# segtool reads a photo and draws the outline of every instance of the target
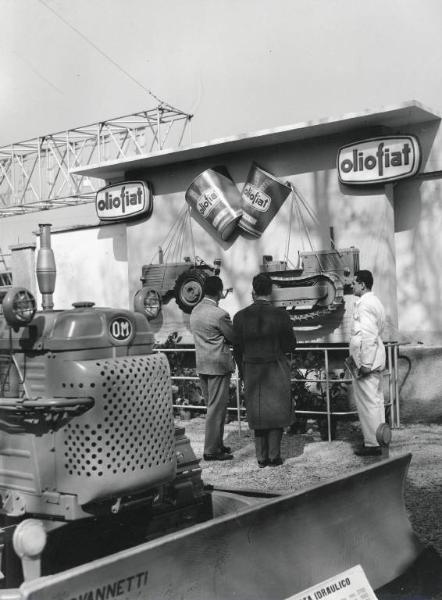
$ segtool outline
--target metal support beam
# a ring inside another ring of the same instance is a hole
[[[103,181],[71,173],[71,169],[139,156],[168,147],[178,147],[182,144],[185,132],[189,127],[192,115],[180,111],[163,102],[155,108],[81,127],[41,137],[0,148],[0,217],[4,217],[72,205],[93,202],[95,191],[104,185]]]

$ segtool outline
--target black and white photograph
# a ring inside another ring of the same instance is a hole
[[[0,522],[0,600],[442,600],[442,50],[442,4],[437,0],[141,0],[0,0]]]

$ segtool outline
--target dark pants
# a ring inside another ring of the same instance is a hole
[[[230,373],[223,375],[211,375],[199,374],[203,397],[206,399],[207,411],[205,426],[205,433],[204,454],[217,454],[222,452],[225,420],[229,398]]]
[[[274,460],[280,458],[280,448],[283,432],[282,428],[276,429],[254,429],[256,456],[258,461]]]

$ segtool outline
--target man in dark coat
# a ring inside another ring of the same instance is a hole
[[[257,274],[253,280],[252,304],[234,315],[233,324],[235,339],[234,351],[240,374],[244,382],[245,401],[249,426],[255,432],[255,444],[257,460],[260,467],[281,465],[280,446],[284,427],[290,425],[293,419],[293,412],[290,391],[290,365],[285,353],[294,350],[296,346],[296,340],[289,316],[284,309],[275,307],[271,303],[272,281],[267,274]]]

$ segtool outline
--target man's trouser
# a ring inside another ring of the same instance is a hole
[[[365,446],[379,446],[378,442],[376,438],[376,431],[380,424],[385,422],[385,413],[383,389],[383,377],[381,372],[373,372],[366,376],[359,379],[353,379],[354,396],[364,439]]]
[[[283,432],[283,428],[279,428],[275,429],[268,429],[254,430],[256,455],[257,460],[261,462],[268,460],[274,460],[280,458],[280,449]]]
[[[229,397],[230,373],[223,375],[211,375],[199,374],[200,381],[202,390],[202,394],[206,402],[207,408],[207,412],[205,426],[205,433],[204,454],[217,454],[222,452],[224,431],[224,426]]]

